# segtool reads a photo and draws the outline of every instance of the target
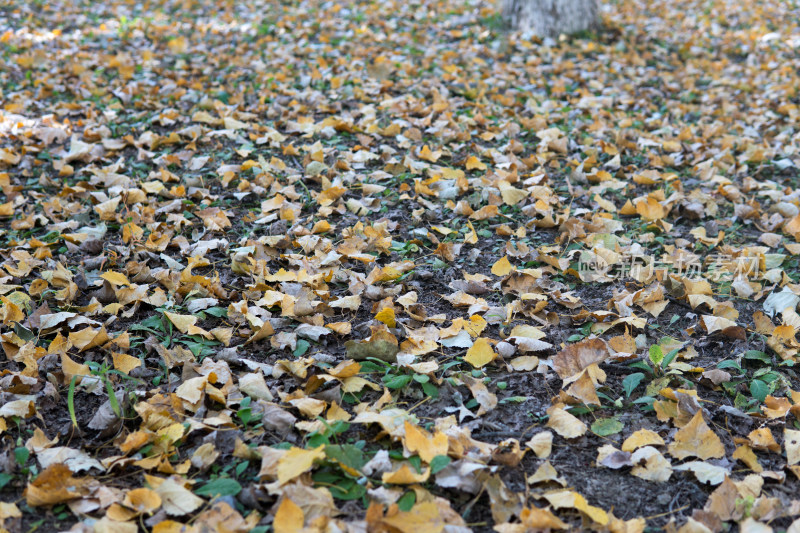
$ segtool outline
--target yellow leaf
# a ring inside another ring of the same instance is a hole
[[[480,159],[475,156],[471,156],[466,159],[465,165],[468,170],[479,170],[483,171],[487,169],[486,164],[482,163]]]
[[[474,368],[480,368],[493,361],[497,356],[487,338],[478,338],[468,350],[464,360],[470,363]]]
[[[652,197],[649,197],[645,200],[641,200],[637,202],[635,207],[636,213],[646,220],[654,221],[665,218],[668,210]]]
[[[745,464],[749,468],[756,473],[763,472],[763,468],[760,464],[756,455],[748,444],[743,444],[737,448],[732,455],[733,460],[738,460]],[[800,460],[800,453],[796,459]]]
[[[62,371],[67,382],[68,382],[75,376],[89,376],[91,373],[90,368],[86,365],[77,363],[65,353],[61,354]]]
[[[174,54],[181,54],[186,52],[188,48],[188,44],[186,39],[182,36],[171,39],[168,41],[167,45]]]
[[[565,392],[571,396],[588,405],[600,405],[600,400],[596,393],[596,386],[589,374],[589,370],[585,370],[580,375]]]
[[[315,461],[325,458],[324,445],[321,445],[315,449],[307,450],[301,448],[293,447],[284,454],[278,462],[277,471],[278,480],[281,485],[288,481],[297,477],[311,469]]]
[[[521,356],[513,359],[508,362],[509,366],[516,371],[530,371],[534,370],[538,367],[539,363],[539,358],[535,356]]]
[[[203,397],[208,379],[206,376],[197,376],[183,381],[179,387],[175,390],[175,394],[180,398],[193,405],[197,405]]]
[[[137,357],[132,356],[122,353],[112,352],[112,358],[115,369],[128,375],[132,370],[141,366],[141,360]]]
[[[164,481],[154,490],[161,499],[163,508],[167,514],[175,516],[189,514],[196,510],[203,504],[203,500],[195,495],[181,484],[171,478],[162,480]]]
[[[644,446],[635,451],[631,456],[630,460],[634,465],[631,471],[631,474],[645,480],[655,482],[665,482],[671,477],[673,470],[671,465],[667,459],[655,448],[651,446]]]
[[[478,240],[477,234],[473,226],[470,221],[467,221],[468,226],[470,231],[465,234],[464,238],[464,242],[468,244],[477,244]]]
[[[0,521],[10,518],[22,518],[22,513],[14,503],[8,502],[0,502]]]
[[[630,199],[628,199],[619,212],[622,215],[627,216],[631,216],[637,214],[637,210],[634,206]]]
[[[472,315],[469,319],[469,321],[464,321],[463,328],[473,337],[477,337],[484,330],[488,323],[484,318],[479,315]]]
[[[609,518],[606,512],[599,507],[591,506],[582,495],[576,492],[566,490],[545,494],[544,496],[555,509],[566,508],[573,508],[582,512],[596,523],[601,525],[605,525],[609,522]]]
[[[664,445],[664,441],[660,435],[651,430],[645,429],[640,429],[629,436],[622,444],[622,451],[627,452],[632,452],[640,447],[647,446]]]
[[[141,514],[153,512],[161,506],[162,502],[161,497],[153,490],[146,488],[136,488],[127,492],[122,503],[126,506],[136,511]]]
[[[70,343],[81,352],[103,345],[109,340],[105,327],[102,327],[98,330],[88,327],[76,332],[70,332],[68,338]]]
[[[388,526],[387,531],[396,531],[402,533],[439,533],[443,531],[446,523],[440,512],[439,508],[435,502],[429,501],[416,504],[413,508],[408,511],[399,511],[390,510],[382,521],[384,525]]]
[[[473,220],[486,220],[495,217],[499,215],[499,210],[498,206],[494,205],[487,205],[469,215],[469,218]]]
[[[496,276],[504,276],[510,273],[513,268],[509,261],[507,256],[505,256],[493,264],[491,268],[491,273]]]
[[[165,311],[164,313],[173,325],[182,333],[190,335],[200,335],[207,339],[211,339],[212,335],[207,331],[194,325],[198,319],[197,317],[190,315],[182,315]],[[266,325],[269,322],[265,322]]]
[[[668,448],[670,454],[674,457],[680,459],[694,456],[704,460],[712,458],[721,458],[725,456],[725,449],[720,439],[708,426],[703,419],[702,410],[698,410],[690,422],[683,427],[676,433],[673,441]]]
[[[302,509],[288,498],[284,497],[275,515],[273,523],[273,529],[275,533],[294,533],[303,529],[304,525],[304,514]]]
[[[92,529],[92,533],[136,533],[140,530],[136,523],[123,520],[116,520],[107,515],[94,522]]]
[[[113,271],[104,272],[100,277],[115,286],[122,285],[130,285],[129,281],[125,275],[121,273]]]
[[[587,426],[577,418],[563,409],[558,407],[553,406],[547,410],[549,417],[547,425],[561,436],[567,439],[576,438],[583,435],[587,430]]]
[[[198,533],[197,529],[174,520],[162,520],[153,527],[152,533]]]
[[[244,344],[251,344],[258,341],[270,336],[274,333],[274,329],[269,321],[265,321],[262,325]]]
[[[701,319],[708,333],[710,334],[730,328],[736,327],[736,322],[727,318],[707,315],[703,315]]]
[[[13,400],[5,402],[0,407],[0,417],[10,417],[15,416],[21,418],[27,418],[36,414],[36,409],[33,401],[25,399],[20,399],[18,400]]]
[[[10,325],[16,322],[22,322],[25,318],[24,314],[20,308],[8,298],[0,296],[0,301],[3,305],[0,311],[0,316],[4,325]]]
[[[780,445],[775,440],[771,431],[768,427],[763,427],[752,431],[748,436],[752,448],[759,450],[767,450],[776,453],[780,453]]]
[[[431,462],[433,458],[439,455],[446,455],[448,450],[448,438],[446,434],[437,431],[433,436],[406,420],[405,423],[405,436],[403,440],[404,444],[409,452],[418,454],[421,459],[427,463]]]
[[[499,185],[500,192],[504,203],[512,206],[517,204],[525,199],[529,193],[523,190],[515,188],[508,183],[509,182],[501,181]]]
[[[386,307],[381,310],[375,315],[375,319],[385,324],[390,328],[394,328],[396,325],[395,310],[391,307]]]
[[[185,334],[188,333],[189,327],[194,325],[197,321],[197,317],[190,315],[183,315],[169,312],[165,311],[164,313],[171,322],[177,327],[180,332]]]
[[[545,531],[552,529],[566,529],[568,526],[547,509],[537,508],[524,508],[520,515],[522,523],[528,530]]]
[[[98,204],[94,206],[94,210],[99,216],[101,220],[108,221],[112,221],[116,219],[116,209],[121,200],[119,196]]]
[[[428,146],[429,145],[424,145],[422,149],[420,150],[419,154],[419,158],[430,162],[434,163],[442,156],[442,152],[437,150],[432,152]]]
[[[549,431],[544,431],[536,434],[527,442],[524,444],[535,453],[538,458],[548,458],[552,450],[553,434]]]
[[[784,432],[784,444],[786,451],[788,465],[792,465],[800,463],[800,431],[786,429]]]
[[[82,496],[85,492],[85,480],[72,477],[72,472],[66,465],[58,463],[50,466],[40,473],[35,480],[29,483],[24,493],[27,505],[34,507],[60,504]]]
[[[418,474],[416,472],[412,471],[408,464],[403,464],[396,472],[385,472],[382,476],[382,481],[385,483],[400,484],[406,484],[423,483],[429,478],[430,470],[426,469]]]
[[[348,296],[345,296],[331,302],[328,305],[333,308],[347,309],[353,311],[358,311],[359,307],[361,303],[361,296],[357,295],[352,295]]]

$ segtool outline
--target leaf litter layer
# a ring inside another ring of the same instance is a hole
[[[4,351],[0,382],[0,520],[7,531],[331,531],[422,532],[581,530],[636,532],[658,527],[673,531],[799,531],[800,383],[797,374],[800,288],[799,11],[788,2],[629,2],[605,6],[603,32],[544,42],[504,31],[494,6],[483,2],[190,2],[11,2],[0,8],[0,137],[0,342]]]

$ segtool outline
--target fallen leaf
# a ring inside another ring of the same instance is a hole
[[[481,368],[496,359],[497,355],[488,339],[481,337],[476,339],[472,346],[468,349],[464,360],[471,364],[474,368]]]
[[[695,413],[690,422],[683,427],[675,434],[673,442],[669,444],[668,451],[674,458],[683,459],[690,457],[697,457],[702,460],[713,458],[720,458],[725,456],[725,449],[720,439],[706,424],[703,418],[702,409]]]
[[[427,463],[431,463],[435,456],[447,456],[448,446],[448,437],[443,433],[437,432],[432,435],[405,420],[405,435],[403,441],[406,448],[409,452],[418,454],[421,459]]]
[[[595,338],[568,345],[553,358],[553,368],[562,380],[575,376],[591,365],[603,362],[609,355],[608,349],[605,343],[599,338]]]
[[[322,445],[309,450],[293,447],[286,452],[278,461],[277,473],[278,483],[283,484],[293,479],[310,470],[316,461],[319,461],[325,458],[325,447]]]
[[[564,438],[569,439],[580,437],[587,432],[587,426],[577,418],[563,409],[556,407],[550,407],[547,412],[549,419],[546,425]]]
[[[160,485],[154,489],[156,494],[161,498],[163,510],[169,515],[174,516],[180,516],[189,514],[195,511],[203,504],[203,500],[195,495],[181,484],[170,478],[162,480]]]
[[[273,528],[276,533],[294,533],[302,530],[305,522],[304,514],[302,509],[288,498],[283,498],[275,514],[273,522]]]

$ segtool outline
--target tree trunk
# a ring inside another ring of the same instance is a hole
[[[597,26],[598,7],[597,0],[502,0],[502,14],[515,30],[529,31],[540,37],[557,37],[561,34],[570,34],[591,29]]]

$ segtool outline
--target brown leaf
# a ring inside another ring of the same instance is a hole
[[[593,338],[569,345],[553,357],[553,368],[563,381],[578,374],[590,365],[603,362],[609,355],[608,349],[604,341],[598,338]]]
[[[30,482],[25,490],[26,503],[31,507],[46,506],[60,504],[83,496],[87,490],[87,480],[83,478],[74,478],[69,467],[63,464],[53,464],[40,473],[34,481]]]

